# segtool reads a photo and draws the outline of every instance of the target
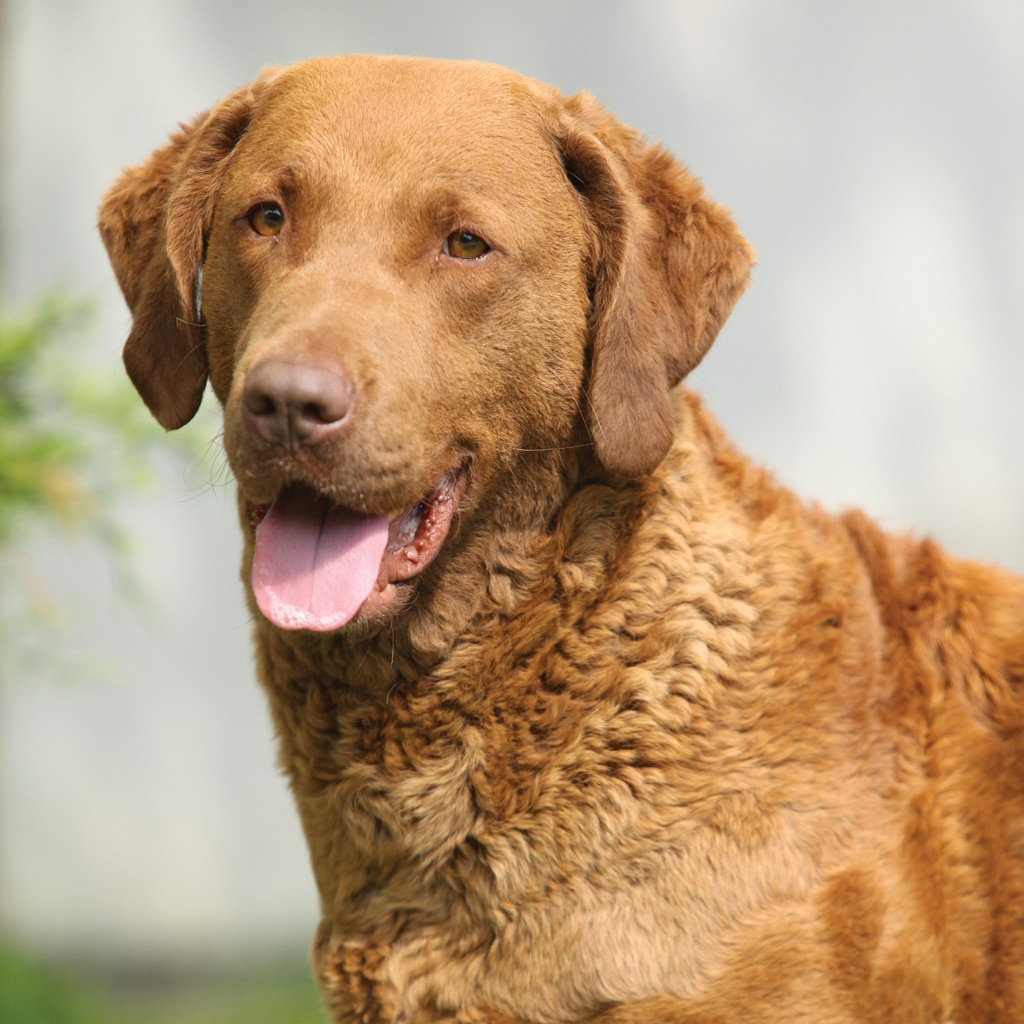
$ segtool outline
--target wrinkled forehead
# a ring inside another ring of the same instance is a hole
[[[424,174],[457,178],[465,175],[505,182],[528,179],[554,167],[558,159],[551,129],[554,91],[504,69],[486,64],[395,58],[348,57],[305,62],[281,72],[267,87],[237,155],[244,164],[271,154],[279,165],[305,166],[352,181],[366,178],[379,181],[382,176],[396,182]]]

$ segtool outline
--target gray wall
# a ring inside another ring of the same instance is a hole
[[[860,504],[891,528],[925,530],[964,554],[1024,569],[1024,347],[1020,344],[1024,311],[1024,8],[1017,2],[850,3],[791,0],[460,3],[399,2],[14,0],[1,45],[0,296],[15,304],[58,282],[99,298],[92,361],[115,375],[128,320],[92,225],[97,197],[123,165],[139,161],[170,129],[270,64],[350,50],[495,60],[571,91],[591,90],[621,117],[680,155],[734,214],[760,253],[754,283],[694,379],[735,439],[797,490],[834,508]],[[31,943],[136,957],[270,946],[304,948],[317,912],[301,839],[274,758],[261,696],[252,680],[246,618],[237,581],[234,512],[210,418],[198,434],[189,468],[160,463],[161,488],[120,510],[138,538],[140,571],[157,611],[141,617],[120,602],[101,554],[85,543],[41,541],[23,554],[67,609],[51,659],[22,668],[0,693],[0,907],[4,926]]]

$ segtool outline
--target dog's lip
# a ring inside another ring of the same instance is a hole
[[[467,474],[465,465],[448,472],[428,491],[420,498],[396,511],[387,515],[389,526],[387,553],[396,553],[406,548],[416,547],[421,550],[428,545],[430,538],[422,536],[424,532],[434,534],[443,520],[450,521],[451,515],[444,512],[453,513],[465,490]],[[344,509],[354,516],[370,516],[370,512],[336,501],[329,492],[299,479],[283,484],[270,502],[250,502],[249,529],[254,533],[275,502],[289,491],[306,491],[311,500],[326,499],[335,507]]]
[[[446,539],[465,488],[465,471],[449,472],[421,499],[389,518],[389,535],[382,564],[380,584],[404,581],[421,572],[437,554]]]

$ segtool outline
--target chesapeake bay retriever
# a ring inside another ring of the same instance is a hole
[[[962,1022],[1024,1020],[1024,579],[946,556],[934,543],[886,535],[858,512],[835,518],[803,503],[733,449],[695,396],[674,386],[700,361],[747,282],[753,254],[727,214],[680,165],[581,95],[569,97],[495,66],[347,56],[269,72],[181,130],[105,195],[100,229],[134,320],[124,353],[129,374],[157,419],[171,430],[193,417],[208,378],[225,411],[224,444],[237,484],[259,669],[309,847],[323,911],[313,950],[317,979],[334,1022]]]

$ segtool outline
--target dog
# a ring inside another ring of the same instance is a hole
[[[490,64],[347,56],[270,70],[188,125],[108,190],[98,216],[102,236],[133,319],[123,355],[129,375],[158,422],[173,430],[194,416],[208,380],[224,409],[224,446],[237,486],[258,669],[309,848],[323,913],[311,956],[332,1022],[715,1024],[719,1022],[1008,1022],[1024,1015],[1024,579],[948,556],[932,541],[885,534],[859,511],[835,517],[804,503],[734,449],[695,395],[678,385],[701,360],[748,281],[754,254],[729,216],[682,166],[583,95],[570,96]]]

